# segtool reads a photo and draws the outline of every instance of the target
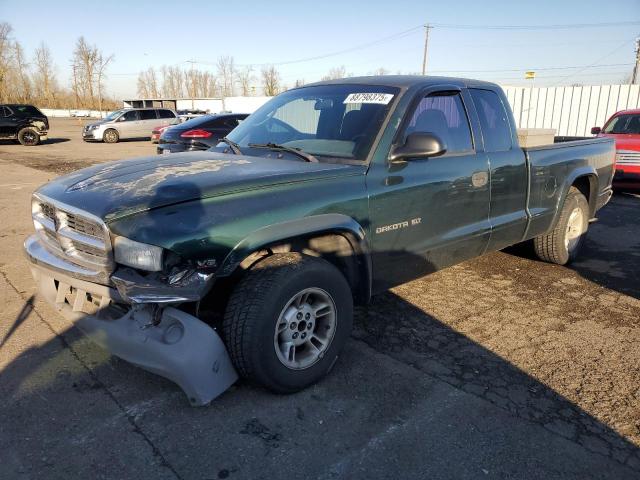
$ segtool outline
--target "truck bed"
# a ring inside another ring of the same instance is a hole
[[[593,216],[601,198],[610,196],[615,160],[615,145],[613,139],[605,138],[556,137],[554,144],[546,145],[523,149],[529,169],[529,192],[528,207],[531,217],[527,237],[532,238],[548,231],[551,227],[561,200],[576,178],[583,176],[590,178],[586,194],[590,203]]]

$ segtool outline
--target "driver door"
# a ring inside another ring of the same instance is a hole
[[[118,125],[117,127],[120,138],[134,138],[139,136],[140,123],[139,111],[135,110],[131,110],[124,113],[118,120]]]
[[[443,90],[431,89],[418,95],[403,122],[395,142],[402,145],[407,135],[415,132],[436,134],[448,148],[444,155],[427,158],[417,158],[397,163],[375,164],[367,176],[367,187],[370,194],[371,240],[373,251],[374,290],[380,291],[443,268],[482,254],[486,249],[490,235],[489,209],[490,201],[489,163],[480,143],[474,140],[473,132],[478,130],[475,109],[466,92],[455,88]]]

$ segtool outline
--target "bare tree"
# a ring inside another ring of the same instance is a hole
[[[305,80],[303,79],[297,79],[296,81],[295,79],[294,87],[300,87],[305,85]]]
[[[102,116],[103,89],[103,81],[106,77],[106,70],[110,62],[114,60],[114,55],[112,54],[106,57],[105,58],[100,52],[97,59],[96,69],[97,77],[96,79],[98,92],[98,109],[101,113]]]
[[[237,72],[237,78],[240,85],[240,94],[243,96],[250,96],[253,90],[251,85],[255,80],[253,73],[253,69],[251,66],[247,66]]]
[[[387,69],[383,67],[379,67],[370,74],[376,76],[382,76],[391,74],[389,73],[391,72]]]
[[[230,56],[222,56],[218,58],[217,65],[217,73],[220,84],[220,92],[223,97],[233,96],[234,92],[234,83],[236,72],[234,58]]]
[[[171,98],[182,98],[184,95],[184,83],[182,70],[176,66],[163,66],[161,70],[162,74],[162,90],[164,95]]]
[[[277,70],[273,65],[268,67],[264,67],[261,72],[262,76],[262,83],[263,87],[264,95],[269,96],[274,96],[278,94],[280,89],[280,85],[281,81],[279,72]]]
[[[38,48],[36,48],[34,55],[34,70],[33,79],[34,89],[40,102],[44,103],[50,106],[54,106],[56,93],[58,89],[57,82],[55,76],[55,69],[49,48],[42,42]]]
[[[72,61],[73,74],[72,85],[74,93],[84,106],[96,107],[96,96],[95,91],[98,90],[98,108],[101,108],[102,101],[103,81],[105,77],[107,67],[114,57],[113,55],[105,56],[95,45],[91,46],[82,35],[77,41],[73,52]]]
[[[327,75],[326,75],[321,78],[324,82],[324,80],[328,80],[339,79],[347,77],[346,69],[344,65],[341,65],[343,66],[331,68]]]
[[[137,89],[139,97],[148,98],[160,98],[161,96],[156,70],[152,67],[151,67],[146,70],[139,73],[137,81]]]
[[[10,24],[6,22],[1,22],[0,25],[0,101],[10,101],[10,80],[13,63],[13,53],[12,28]]]

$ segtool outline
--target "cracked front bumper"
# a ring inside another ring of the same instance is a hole
[[[173,307],[166,307],[156,316],[156,305],[128,305],[115,288],[82,279],[75,265],[51,254],[32,236],[25,243],[25,252],[31,263],[31,272],[38,286],[39,293],[64,316],[94,341],[115,355],[142,368],[172,380],[183,389],[192,405],[205,405],[229,388],[238,378],[222,340],[212,328],[197,318]]]

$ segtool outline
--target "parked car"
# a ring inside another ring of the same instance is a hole
[[[171,125],[158,126],[153,129],[151,133],[151,137],[150,139],[152,144],[157,144],[162,133],[165,130],[175,124],[171,124]]]
[[[22,104],[2,104],[0,107],[0,140],[18,140],[22,145],[29,146],[34,146],[46,140],[48,135],[49,123],[48,119],[39,109],[32,105]]]
[[[280,393],[295,392],[317,382],[331,370],[351,332],[353,304],[366,304],[377,292],[468,259],[531,239],[539,259],[563,265],[578,257],[591,219],[610,200],[615,150],[612,138],[599,138],[520,149],[508,100],[499,86],[486,82],[427,76],[384,76],[343,79],[312,84],[286,91],[268,101],[211,150],[97,165],[57,178],[35,191],[31,208],[36,232],[24,242],[39,293],[77,326],[116,355],[178,383],[193,405],[204,405],[231,385],[239,375]]]
[[[153,129],[151,135],[151,144],[157,144],[159,140],[161,134],[169,127],[183,123],[194,118],[202,117],[204,114],[178,114],[177,119],[169,125],[159,126]]]
[[[158,125],[168,125],[175,121],[177,115],[173,110],[162,108],[133,108],[119,110],[111,113],[102,120],[84,126],[82,133],[83,141],[103,141],[106,143],[117,143],[120,139],[143,138],[149,138],[151,130]]]
[[[88,110],[71,110],[69,113],[71,117],[89,117],[91,116],[91,112]]]
[[[601,137],[609,137],[615,139],[616,151],[616,166],[615,175],[613,181],[614,186],[618,188],[631,188],[636,189],[640,188],[640,109],[630,110],[619,111],[609,118],[602,128],[598,127],[592,128],[591,133]]]
[[[220,114],[216,115],[207,115],[195,118],[174,126],[161,133],[157,148],[157,154],[173,153],[187,151],[191,151],[206,150],[218,144],[220,140],[229,134],[242,121],[250,114]]]

